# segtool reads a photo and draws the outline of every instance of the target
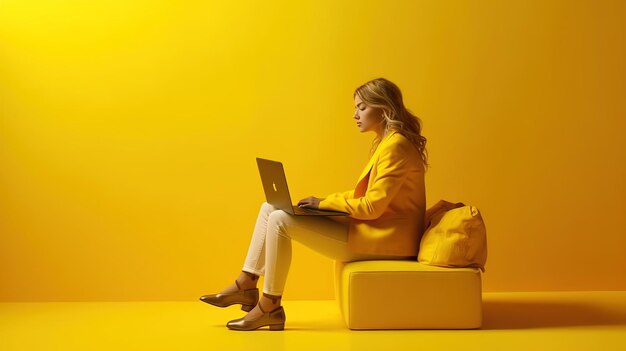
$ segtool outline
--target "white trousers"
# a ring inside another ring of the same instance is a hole
[[[292,254],[292,239],[293,239],[331,259],[345,262],[382,259],[415,260],[416,256],[398,256],[357,253],[350,251],[347,246],[348,234],[348,219],[340,216],[294,216],[263,201],[260,209],[247,254],[242,270],[251,273],[264,277],[263,293],[282,296],[290,266]]]

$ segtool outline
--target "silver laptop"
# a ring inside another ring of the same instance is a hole
[[[265,159],[257,157],[256,159],[264,190],[266,197],[266,201],[270,204],[293,215],[302,216],[346,216],[350,213],[339,211],[324,210],[301,207],[297,205],[293,205],[291,201],[283,166],[281,162]]]

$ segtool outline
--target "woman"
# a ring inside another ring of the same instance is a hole
[[[337,210],[350,213],[348,217],[320,216],[293,216],[265,202],[261,206],[242,271],[234,283],[217,294],[205,295],[200,298],[204,302],[223,308],[233,304],[242,304],[242,310],[249,312],[245,317],[227,322],[227,328],[238,330],[253,330],[267,325],[272,330],[283,330],[286,317],[284,310],[280,303],[290,265],[293,239],[330,258],[342,262],[389,259],[416,260],[420,240],[424,230],[425,206],[425,192],[424,175],[427,165],[426,139],[421,134],[421,120],[409,112],[404,105],[401,92],[395,84],[383,78],[378,78],[370,81],[357,88],[353,96],[356,109],[354,116],[360,132],[372,131],[376,133],[370,153],[370,160],[361,174],[354,190],[330,194],[326,198],[307,197],[298,202],[298,206],[318,209]],[[256,285],[260,274],[265,276],[263,292],[260,300]]]

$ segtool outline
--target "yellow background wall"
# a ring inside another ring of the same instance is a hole
[[[294,200],[351,189],[366,160],[374,133],[360,134],[353,120],[353,89],[371,78],[386,77],[401,86],[408,108],[422,118],[432,167],[426,175],[428,207],[441,199],[478,206],[486,220],[489,252],[483,291],[582,290],[626,290],[626,229],[621,222],[626,212],[625,95],[626,85],[625,1],[248,1],[49,1],[5,0],[0,3],[0,301],[159,300],[192,300],[230,285],[241,270],[260,204],[265,200],[255,162],[256,156],[283,161]],[[296,242],[284,299],[333,299],[332,261]]]

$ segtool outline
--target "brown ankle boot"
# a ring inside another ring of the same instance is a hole
[[[286,315],[283,306],[280,306],[270,311],[265,311],[259,303],[259,308],[263,314],[254,320],[245,320],[244,317],[238,319],[232,320],[227,323],[227,327],[232,330],[247,331],[254,330],[264,326],[269,326],[269,330],[284,330],[284,327],[286,319]]]
[[[235,304],[242,304],[241,310],[248,312],[253,309],[258,302],[259,298],[258,288],[248,289],[241,289],[237,280],[234,280],[239,290],[233,293],[226,293],[224,294],[220,293],[200,296],[200,300],[206,303],[219,307],[226,307]]]

